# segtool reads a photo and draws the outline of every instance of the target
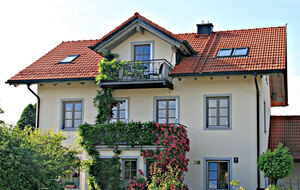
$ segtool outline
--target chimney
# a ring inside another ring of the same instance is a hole
[[[213,31],[213,24],[208,22],[209,23],[204,23],[202,20],[202,24],[197,24],[197,33],[200,34],[211,34]]]

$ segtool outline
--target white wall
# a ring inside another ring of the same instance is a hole
[[[153,102],[154,96],[180,96],[180,123],[187,125],[188,134],[191,141],[191,151],[187,154],[190,159],[189,167],[189,171],[186,175],[186,183],[193,189],[203,189],[203,175],[204,157],[239,157],[239,163],[232,163],[232,179],[240,180],[241,184],[251,189],[256,189],[256,94],[253,76],[249,76],[245,79],[241,76],[232,76],[228,79],[224,76],[219,76],[212,79],[211,81],[210,77],[200,77],[196,80],[192,77],[188,78],[184,78],[180,81],[174,78],[174,90],[164,89],[139,89],[117,90],[113,93],[114,97],[129,97],[130,101],[130,120],[137,121],[146,121],[153,120]],[[61,109],[60,104],[60,99],[71,99],[84,98],[83,114],[84,122],[94,123],[97,112],[93,105],[93,99],[98,88],[95,83],[89,82],[82,85],[78,82],[74,82],[70,86],[65,83],[59,83],[56,87],[49,83],[43,86],[39,86],[39,94],[41,98],[41,110],[40,127],[48,130],[51,126],[55,126],[55,129],[60,130],[59,126]],[[232,130],[203,130],[203,96],[206,94],[232,94]],[[73,136],[74,132],[71,132],[72,137],[64,144],[70,144],[74,140]],[[201,165],[193,165],[195,160],[201,161]]]

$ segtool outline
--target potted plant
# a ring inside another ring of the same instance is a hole
[[[69,181],[65,182],[65,183],[64,187],[67,188],[76,188],[76,184],[74,182],[70,182]]]

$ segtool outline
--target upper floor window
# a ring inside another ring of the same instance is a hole
[[[66,57],[61,61],[58,63],[70,63],[74,60],[80,55],[77,54],[75,55],[69,55]]]
[[[134,61],[139,61],[150,60],[151,52],[150,44],[142,44],[140,45],[134,45]]]
[[[112,104],[111,111],[112,111],[112,115],[110,119],[111,122],[121,121],[123,122],[127,122],[128,120],[128,100],[126,99],[122,99],[124,100],[118,100]]]
[[[76,128],[80,125],[82,124],[82,101],[63,101],[63,124],[62,128],[65,129],[69,129]]]
[[[232,51],[231,47],[230,49],[220,49],[217,55],[217,57],[230,57],[232,52]]]
[[[221,58],[224,57],[230,57],[247,56],[248,54],[248,52],[249,48],[247,47],[241,47],[237,48],[231,48],[219,49],[218,54],[217,52],[217,57]]]
[[[231,128],[231,109],[231,96],[205,96],[205,112],[205,128],[208,129],[227,129]]]
[[[178,103],[178,98],[157,98],[155,101],[155,107],[156,111],[155,116],[156,120],[155,121],[159,123],[177,123],[179,122]]]
[[[231,56],[246,56],[248,53],[248,47],[244,47],[240,48],[235,48],[233,52],[233,55]]]

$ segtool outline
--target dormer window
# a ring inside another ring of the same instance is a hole
[[[217,55],[217,57],[230,57],[232,53],[232,48],[227,48],[229,49],[220,49]]]
[[[243,47],[239,48],[235,48],[232,56],[247,56],[248,52],[248,47]]]
[[[78,57],[80,55],[76,54],[78,55],[69,55],[66,57],[61,61],[59,63],[63,64],[70,63]]]

